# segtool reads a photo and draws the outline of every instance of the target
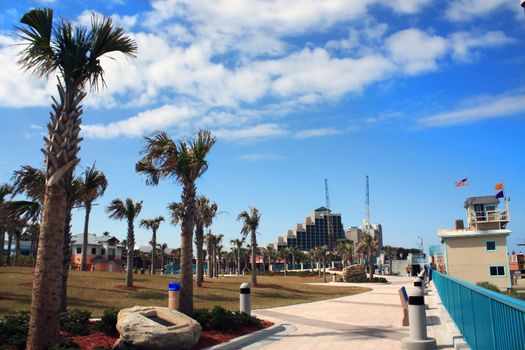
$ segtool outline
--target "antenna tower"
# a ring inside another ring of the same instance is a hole
[[[333,238],[332,227],[330,221],[331,216],[330,211],[330,203],[328,185],[328,181],[329,180],[325,179],[325,194],[327,213],[327,222],[328,244],[328,248],[329,252],[334,250]]]
[[[369,225],[370,223],[370,209],[369,190],[369,178],[367,174],[366,179],[366,203],[365,201],[366,207],[366,224]]]

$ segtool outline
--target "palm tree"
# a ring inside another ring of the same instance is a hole
[[[152,230],[152,237],[151,244],[152,248],[151,259],[152,259],[151,266],[151,274],[155,274],[156,249],[157,245],[157,239],[156,237],[157,231],[160,225],[164,220],[164,216],[160,216],[150,219],[142,219],[140,223],[140,227],[147,229]],[[162,264],[162,268],[164,268],[164,264]]]
[[[255,207],[250,207],[250,212],[244,211],[240,212],[236,220],[242,220],[243,224],[241,229],[241,233],[245,239],[249,235],[251,235],[251,248],[252,270],[252,282],[253,286],[257,286],[256,267],[256,258],[257,238],[256,236],[260,221],[261,216],[258,209]]]
[[[163,244],[157,244],[157,248],[159,252],[161,259],[161,266],[162,272],[164,269],[164,263],[165,251],[168,247],[169,246],[165,243],[161,243]],[[155,250],[154,248],[153,250]]]
[[[59,342],[59,331],[58,316],[60,305],[59,295],[55,292],[60,289],[63,259],[63,248],[64,228],[66,219],[68,186],[71,182],[74,169],[78,162],[77,156],[81,140],[79,136],[82,112],[81,103],[86,96],[85,87],[97,88],[100,83],[104,84],[103,75],[104,71],[100,63],[100,57],[112,52],[120,52],[130,55],[134,54],[137,49],[135,42],[124,34],[123,29],[114,27],[111,18],[97,19],[94,15],[90,30],[84,27],[62,19],[58,25],[53,25],[53,11],[49,9],[33,9],[23,15],[20,21],[24,26],[16,28],[25,45],[18,61],[22,68],[40,77],[48,77],[57,71],[59,100],[53,99],[51,120],[48,126],[49,135],[45,138],[46,174],[46,187],[40,238],[31,307],[31,315],[27,349],[39,349],[49,348]]]
[[[196,212],[196,180],[205,173],[208,168],[207,156],[216,141],[215,137],[208,131],[199,130],[194,140],[181,140],[177,143],[170,138],[165,132],[156,132],[152,137],[146,137],[146,146],[143,151],[144,156],[136,165],[136,171],[147,176],[146,184],[157,185],[162,178],[174,178],[183,188],[181,199],[183,210],[181,224],[181,248],[182,252],[181,271],[181,288],[179,296],[179,311],[189,315],[193,314],[193,279],[192,262],[193,234]]]
[[[133,287],[133,255],[135,242],[134,231],[134,221],[139,214],[142,208],[142,201],[136,202],[129,198],[124,202],[117,198],[112,201],[106,209],[106,213],[109,213],[109,218],[117,220],[126,220],[128,225],[127,240],[127,271],[125,283],[127,287]]]
[[[374,264],[372,260],[373,256],[375,256],[379,250],[379,242],[377,236],[373,237],[371,235],[365,234],[361,239],[356,249],[356,253],[361,254],[366,254],[368,262],[370,278],[373,278],[374,270]]]
[[[107,180],[103,172],[95,168],[95,163],[92,166],[87,168],[79,182],[79,201],[85,209],[85,214],[83,238],[81,264],[81,271],[87,271],[87,254],[88,244],[89,220],[93,202],[104,194],[107,187]]]
[[[297,247],[293,246],[289,248],[289,252],[292,257],[291,261],[292,265],[292,270],[296,269],[295,268],[296,259],[296,255],[298,255],[300,254],[300,250]]]
[[[238,277],[240,275],[241,267],[240,261],[241,259],[241,253],[242,245],[244,244],[245,240],[245,238],[241,238],[243,239],[232,239],[230,242],[231,244],[235,246],[236,253],[237,259],[237,269],[236,273]]]
[[[275,258],[276,252],[275,248],[273,244],[268,244],[266,248],[266,251],[268,259],[269,266],[268,267],[269,271],[270,271],[272,264]]]
[[[337,241],[336,246],[336,251],[341,255],[343,263],[343,269],[346,265],[347,260],[350,260],[350,266],[353,256],[353,242],[350,240],[346,239],[342,239]]]
[[[317,247],[317,253],[322,264],[323,270],[322,275],[323,273],[323,282],[325,283],[327,282],[326,277],[326,258],[329,251],[327,246],[325,245],[323,246]]]
[[[206,234],[205,240],[207,248],[208,264],[208,277],[210,278],[214,277],[214,265],[213,260],[214,254],[213,250],[214,246],[214,242],[213,241],[215,236],[212,234],[211,230],[209,230],[207,236]]]
[[[212,202],[205,196],[198,196],[196,200],[195,234],[196,256],[196,272],[197,286],[202,288],[204,270],[203,265],[203,255],[204,233],[204,228],[210,227],[215,216],[218,208],[216,203]]]
[[[215,266],[214,267],[215,277],[218,278],[219,276],[221,255],[223,247],[221,243],[224,236],[223,234],[219,234],[214,236],[214,241],[213,239],[214,247],[213,245],[214,258],[214,262]]]

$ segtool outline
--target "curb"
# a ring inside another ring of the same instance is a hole
[[[443,304],[435,286],[433,282],[432,282],[434,294],[440,318],[445,325],[452,343],[455,350],[465,350],[470,349],[462,334],[458,328]]]
[[[235,338],[225,343],[219,344],[209,347],[204,350],[233,350],[238,349],[251,344],[262,340],[267,337],[285,330],[286,328],[281,324],[276,323],[272,326],[246,335]]]

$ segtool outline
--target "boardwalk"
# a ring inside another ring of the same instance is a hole
[[[402,286],[408,286],[413,282],[411,278],[396,277],[389,279],[393,282],[387,285],[367,284],[358,285],[374,288],[369,292],[341,298],[303,304],[254,311],[254,314],[262,318],[290,325],[287,334],[277,335],[258,344],[254,344],[246,349],[306,349],[328,349],[332,350],[341,349],[401,349],[401,339],[408,336],[408,327],[402,327],[402,313],[398,293],[398,289]],[[429,336],[435,336],[429,326]]]

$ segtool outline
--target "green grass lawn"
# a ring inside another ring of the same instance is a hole
[[[145,288],[130,291],[117,288],[118,284],[124,284],[124,273],[70,271],[68,283],[68,308],[86,309],[92,312],[93,316],[101,316],[103,309],[119,309],[139,305],[167,306],[167,286],[169,281],[177,281],[177,279],[168,276],[134,275],[134,285]],[[252,309],[266,308],[314,301],[339,297],[360,293],[370,290],[369,288],[355,287],[336,287],[312,285],[306,284],[313,282],[322,282],[322,278],[315,277],[275,276],[258,276],[259,288],[252,288]],[[11,311],[29,309],[31,296],[32,268],[18,267],[1,267],[0,272],[0,316]],[[250,282],[250,275],[242,277],[222,277],[218,279],[205,279],[204,288],[194,287],[194,302],[196,308],[210,308],[217,305],[233,310],[239,310],[239,287],[242,282]]]

